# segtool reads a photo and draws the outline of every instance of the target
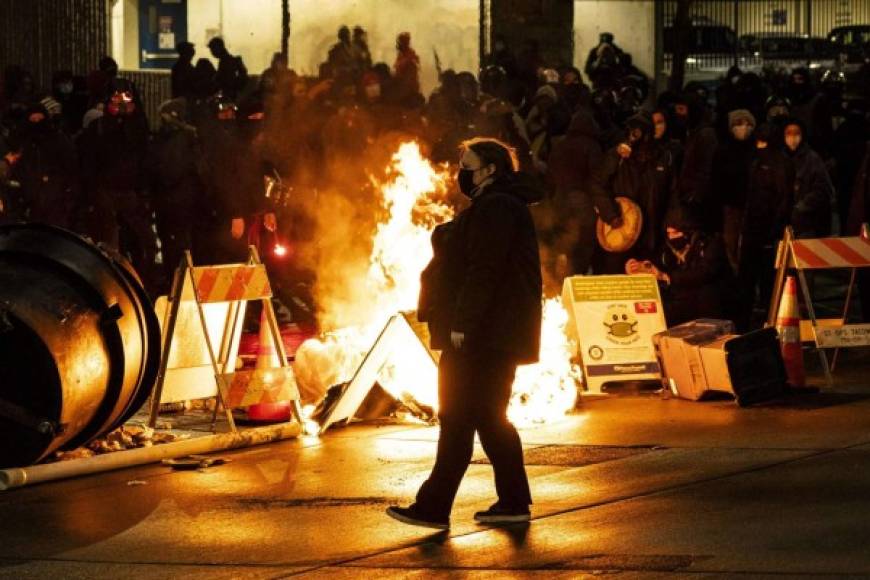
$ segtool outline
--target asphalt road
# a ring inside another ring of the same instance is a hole
[[[174,472],[164,466],[150,466],[0,493],[0,578],[270,579],[297,576],[316,578],[424,578],[435,577],[506,578],[577,578],[605,574],[621,578],[695,578],[870,577],[870,386],[862,359],[846,356],[834,392],[801,396],[762,407],[741,409],[726,401],[702,403],[639,397],[587,399],[576,416],[522,431],[535,505],[530,526],[484,528],[472,522],[472,513],[494,501],[490,467],[482,460],[472,465],[460,491],[449,534],[438,534],[394,522],[382,513],[388,504],[409,501],[431,466],[438,429],[411,425],[359,425],[332,431],[320,439],[303,439],[226,454],[233,462],[199,472]]]

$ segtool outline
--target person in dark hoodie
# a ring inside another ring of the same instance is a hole
[[[739,255],[739,242],[742,225],[743,210],[746,203],[751,165],[755,155],[756,148],[752,134],[756,125],[755,117],[748,110],[738,109],[728,112],[729,135],[720,142],[713,156],[711,188],[714,204],[723,206],[723,235],[729,260],[735,273],[738,269]]]
[[[386,513],[403,523],[447,530],[454,498],[472,456],[476,432],[494,468],[498,500],[490,509],[474,514],[477,522],[490,523],[529,521],[531,497],[519,436],[506,415],[517,365],[536,362],[539,355],[542,308],[542,285],[537,238],[528,204],[541,199],[541,192],[519,172],[515,153],[497,140],[478,138],[463,143],[458,181],[461,191],[472,200],[470,206],[433,236],[435,256],[423,275],[418,317],[429,324],[432,348],[442,351],[439,367],[439,417],[441,425],[436,461],[431,475],[418,492],[415,503],[406,508],[391,506]]]
[[[47,224],[68,229],[72,226],[71,215],[76,203],[79,190],[77,156],[72,140],[49,120],[49,114],[42,105],[34,105],[28,110],[26,121],[20,135],[21,155],[12,172],[12,178],[20,183],[27,210],[28,221]]]
[[[782,138],[774,136],[776,128],[769,124],[762,124],[755,133],[755,157],[750,167],[744,207],[741,233],[738,278],[740,309],[735,320],[738,332],[746,332],[753,327],[752,313],[758,296],[758,303],[766,309],[771,298],[775,272],[773,267],[778,242],[782,239],[785,227],[790,223],[794,194],[795,170],[793,162],[780,147],[773,145]]]
[[[712,185],[711,180],[713,164],[713,156],[718,143],[715,129],[707,122],[705,104],[696,92],[684,94],[685,115],[681,115],[683,109],[678,106],[677,117],[685,128],[684,154],[677,183],[678,200],[702,219],[702,226],[708,231],[722,231],[722,206],[715,201],[711,194]]]
[[[792,160],[796,169],[796,182],[792,224],[796,236],[800,238],[814,238],[825,237],[831,234],[832,206],[835,195],[833,185],[824,162],[821,158],[806,142],[806,128],[802,121],[793,117],[785,123],[783,137],[786,153]]]
[[[721,234],[704,232],[701,224],[687,207],[675,206],[669,210],[665,220],[665,238],[660,248],[649,261],[630,260],[626,265],[626,274],[652,274],[658,279],[661,289],[666,320],[670,327],[700,318],[728,318],[733,311],[733,275],[727,259]]]
[[[591,265],[596,243],[595,228],[599,202],[592,196],[591,183],[594,172],[603,160],[603,154],[598,139],[600,135],[598,127],[591,113],[585,109],[581,109],[573,116],[566,138],[555,145],[550,157],[548,175],[552,182],[555,193],[553,201],[560,241],[559,245],[569,258],[570,274],[586,274]],[[609,206],[611,200],[602,201]]]

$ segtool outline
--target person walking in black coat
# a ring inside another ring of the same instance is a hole
[[[506,416],[517,365],[536,362],[539,355],[542,308],[542,285],[537,237],[528,204],[540,199],[540,192],[517,171],[516,156],[509,148],[496,140],[479,138],[463,143],[459,176],[460,188],[473,202],[448,225],[437,229],[433,236],[435,256],[422,277],[421,303],[418,316],[429,324],[432,348],[442,351],[439,367],[439,417],[441,425],[435,467],[410,507],[389,507],[387,514],[404,523],[447,530],[454,497],[472,457],[475,432],[493,466],[498,500],[489,510],[476,513],[475,520],[485,523],[529,521],[532,501],[518,433]]]

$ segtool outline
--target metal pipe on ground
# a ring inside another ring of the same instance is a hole
[[[182,457],[187,455],[204,454],[233,449],[244,448],[298,437],[301,432],[301,426],[297,422],[250,429],[235,433],[225,433],[205,436],[164,444],[72,460],[21,468],[0,469],[0,492],[29,485],[94,474],[158,462],[162,460]]]
[[[154,310],[136,273],[121,257],[113,256],[88,241],[66,230],[34,224],[0,226],[0,442],[0,468],[34,464],[60,449],[74,449],[126,422],[146,402],[154,385],[160,359],[160,329]]]

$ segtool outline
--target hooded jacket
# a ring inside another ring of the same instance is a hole
[[[542,194],[534,179],[524,174],[516,173],[500,177],[472,199],[472,203],[453,220],[433,232],[434,257],[422,275],[418,317],[429,324],[432,349],[450,349],[450,331],[465,333],[463,349],[472,352],[497,351],[507,353],[521,364],[537,362],[539,356],[542,309],[542,282],[536,231],[528,205],[542,199]]]
[[[554,185],[557,205],[567,211],[588,208],[591,195],[591,184],[593,173],[603,160],[603,153],[599,143],[600,131],[592,113],[581,108],[573,117],[566,137],[555,145],[549,159],[548,174]]]
[[[806,142],[807,136],[806,127],[802,122],[791,120],[786,124],[797,124],[801,127],[803,138],[797,149],[793,152],[786,146],[786,153],[793,161],[796,173],[794,204],[791,219],[797,237],[811,238],[828,236],[831,232],[831,215],[834,192],[833,185],[823,160]]]
[[[641,128],[644,134],[641,142],[634,144],[632,153],[627,159],[623,159],[615,148],[607,152],[602,163],[596,172],[593,188],[597,199],[610,198],[611,204],[600,204],[596,206],[602,220],[609,223],[619,216],[619,209],[613,200],[620,196],[626,197],[638,204],[643,215],[643,229],[635,247],[630,250],[632,254],[638,257],[647,257],[657,249],[661,235],[661,224],[668,206],[673,186],[674,163],[672,153],[667,149],[656,147],[653,141],[651,124],[642,119],[633,117],[629,122]]]

